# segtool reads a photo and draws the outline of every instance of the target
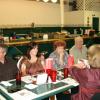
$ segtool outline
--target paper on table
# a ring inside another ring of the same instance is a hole
[[[34,79],[35,82],[36,81],[36,77],[35,79],[33,75],[32,77],[30,76],[24,76],[23,78],[22,76],[22,81],[24,81],[26,83],[32,83]]]
[[[70,85],[77,86],[80,84],[75,80],[71,78],[65,78],[67,79],[61,80],[61,81],[66,83]]]
[[[33,89],[37,87],[37,85],[32,84],[28,84],[24,86],[29,89]]]
[[[48,83],[52,83],[52,81],[49,75],[48,79]]]
[[[37,77],[36,84],[43,84],[47,82],[47,76],[49,76],[45,73],[41,74],[40,73]]]
[[[15,93],[12,93],[11,96],[14,100],[30,100],[34,99],[37,95],[34,93],[28,90],[24,89]]]
[[[7,81],[3,81],[0,83],[6,86],[11,86],[12,84]]]

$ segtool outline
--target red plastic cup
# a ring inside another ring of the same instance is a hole
[[[52,82],[56,82],[57,72],[56,70],[52,70],[51,74],[51,78]]]
[[[64,78],[67,78],[68,76],[68,68],[64,68],[63,72],[64,74]]]
[[[47,72],[48,76],[50,76],[52,71],[51,69],[46,69],[46,74]]]

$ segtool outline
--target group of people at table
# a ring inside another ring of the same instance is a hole
[[[71,98],[67,95],[63,93],[60,93],[56,95],[57,100],[68,100],[68,98],[72,100],[92,100],[94,96],[96,93],[100,93],[100,68],[100,44],[96,44],[91,46],[87,49],[88,48],[84,45],[83,44],[83,38],[79,36],[77,37],[75,37],[75,45],[69,50],[69,54],[67,53],[66,48],[66,42],[62,40],[55,41],[54,44],[54,51],[50,54],[48,58],[52,58],[53,60],[53,64],[52,68],[57,71],[58,70],[66,67],[69,71],[69,73],[73,78],[79,82],[79,92],[73,95],[71,95]],[[0,81],[6,81],[12,79],[14,79],[18,71],[20,71],[22,76],[28,75],[29,74],[34,75],[45,71],[46,68],[45,63],[46,60],[43,54],[42,54],[39,56],[37,56],[38,52],[38,44],[34,42],[33,42],[31,43],[30,44],[27,53],[27,55],[22,57],[20,64],[16,63],[16,61],[15,61],[10,58],[9,58],[6,56],[7,50],[6,46],[4,44],[0,44]],[[74,63],[68,61],[70,56],[74,58]],[[87,67],[87,66],[84,62],[84,58],[86,61],[87,59],[90,66],[91,67]],[[47,98],[44,100],[49,100],[49,98]]]

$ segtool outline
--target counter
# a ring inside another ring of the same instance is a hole
[[[16,45],[22,45],[30,43],[30,41],[33,41],[39,44],[43,43],[52,42],[59,40],[62,40],[60,39],[44,39],[46,40],[40,39],[36,39],[32,40],[21,40],[23,41],[19,40],[15,40],[8,42],[3,43],[7,45],[7,46]],[[73,40],[75,38],[63,38],[61,39],[66,41],[69,40]],[[83,37],[83,39],[90,39],[90,37]],[[100,36],[95,36],[97,37],[93,37],[99,39],[100,37]]]
[[[8,47],[8,56],[24,55],[26,54],[28,47],[28,43],[29,45],[30,41],[34,42],[33,41],[39,44],[39,52],[45,51],[49,52],[48,53],[47,57],[53,50],[53,45],[54,41],[60,40],[58,39],[46,39],[48,40],[44,39],[46,40],[40,39],[36,40],[36,39],[32,40],[26,40],[20,41],[22,40],[16,40],[8,42],[3,43],[6,44]],[[89,38],[91,37],[83,37],[84,41],[84,44],[87,44],[91,38],[92,39],[93,39],[94,43],[93,41],[93,44],[100,44],[100,35],[99,37]],[[74,38],[62,38],[62,40],[65,40],[67,45],[66,46],[67,49],[70,49],[74,44]]]

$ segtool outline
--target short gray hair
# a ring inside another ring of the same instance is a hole
[[[4,44],[0,44],[0,48],[2,48],[6,54],[7,51],[7,46]]]

